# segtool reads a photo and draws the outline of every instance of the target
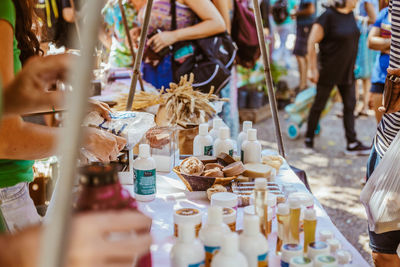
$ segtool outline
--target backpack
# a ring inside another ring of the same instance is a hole
[[[173,45],[173,78],[174,82],[179,82],[182,75],[193,73],[194,75],[194,83],[191,85],[198,90],[207,93],[210,91],[211,86],[214,86],[214,94],[218,94],[229,82],[233,65],[236,55],[237,48],[235,44],[232,40],[229,34],[227,32],[208,37],[190,41],[179,42]],[[177,29],[176,16],[176,5],[175,0],[171,0],[172,30]]]
[[[286,20],[289,15],[288,10],[288,4],[286,0],[277,0],[272,7],[272,15],[274,20],[277,24],[281,24]]]
[[[237,45],[238,49],[237,56],[236,60],[238,64],[243,66],[247,68],[253,68],[256,62],[261,55],[258,39],[256,26],[255,19],[253,12],[247,8],[247,0],[244,4],[241,0],[234,0],[234,13],[232,21],[232,30],[231,34],[232,38]]]

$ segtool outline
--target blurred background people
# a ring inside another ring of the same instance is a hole
[[[372,85],[370,90],[369,105],[374,111],[377,123],[379,123],[382,117],[382,112],[378,111],[378,109],[382,104],[383,94],[385,81],[387,73],[387,68],[389,67],[391,38],[391,22],[388,7],[382,9],[377,18],[370,31],[368,38],[368,44],[369,48],[380,52],[378,57],[377,57],[374,65],[371,79]]]
[[[347,142],[346,153],[349,154],[361,155],[369,153],[369,148],[362,144],[357,138],[355,128],[354,108],[356,103],[355,94],[355,89],[354,66],[356,58],[359,38],[360,34],[354,16],[353,11],[356,6],[356,0],[345,0],[342,5],[337,2],[334,6],[329,7],[316,21],[312,28],[308,43],[308,52],[311,77],[311,81],[317,84],[317,93],[308,117],[307,129],[305,142],[306,148],[313,149],[314,145],[314,138],[320,116],[330,96],[333,87],[337,85],[343,101],[343,111],[344,115],[343,119]],[[319,53],[317,62],[316,44],[319,44]]]

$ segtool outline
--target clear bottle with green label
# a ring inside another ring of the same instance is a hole
[[[135,196],[136,200],[141,201],[150,201],[154,199],[156,194],[156,164],[154,160],[150,154],[150,146],[147,144],[141,144],[139,147],[139,154],[138,158],[134,161],[133,165],[134,179],[134,188]]]
[[[212,156],[213,154],[213,139],[210,134],[209,136],[208,129],[208,125],[209,124],[205,123],[204,124],[200,124],[199,129],[199,133],[195,138],[193,144],[193,155],[196,156]]]

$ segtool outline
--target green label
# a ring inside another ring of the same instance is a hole
[[[244,152],[245,151],[241,150],[241,161],[244,162]]]
[[[230,151],[229,149],[229,154],[232,158],[234,151],[233,149],[232,149]]]
[[[151,195],[156,193],[156,169],[148,170],[140,170],[134,169],[134,190],[136,194],[141,195]]]
[[[204,146],[204,155],[207,156],[212,156],[213,152],[213,147],[212,145],[210,146]]]

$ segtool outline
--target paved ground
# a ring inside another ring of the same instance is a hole
[[[345,145],[344,133],[342,119],[335,115],[342,109],[342,103],[336,103],[334,107],[328,115],[321,120],[322,131],[319,137],[316,138],[315,142],[316,154],[305,155],[303,150],[304,134],[306,125],[303,125],[301,137],[296,140],[291,140],[286,137],[285,116],[285,112],[280,112],[280,118],[287,158],[290,164],[306,171],[312,191],[325,208],[334,223],[347,239],[354,245],[367,261],[371,262],[368,244],[367,224],[364,209],[359,200],[359,195],[361,191],[361,185],[360,180],[365,176],[367,157],[349,157],[344,155]],[[376,128],[376,124],[373,117],[362,117],[356,120],[356,127],[359,139],[366,144],[371,144]],[[259,138],[268,142],[270,148],[277,149],[275,139],[272,119],[255,125],[259,132]]]

